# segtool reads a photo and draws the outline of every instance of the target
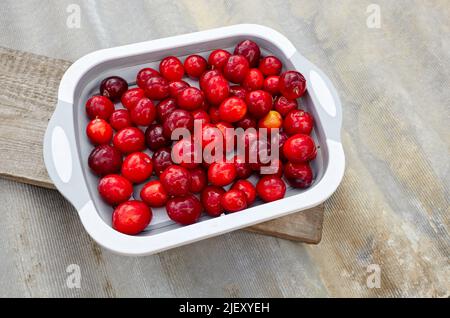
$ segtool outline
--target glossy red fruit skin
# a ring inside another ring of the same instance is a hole
[[[108,120],[115,109],[113,104],[110,99],[104,96],[96,96],[98,95],[90,97],[86,103],[86,112],[90,120],[91,119],[100,118],[106,120]]]
[[[286,142],[289,137],[286,133],[282,131],[283,132],[279,132],[278,137],[279,138],[278,141],[281,149],[282,146],[283,148],[284,143]]]
[[[281,178],[283,174],[283,163],[281,160],[277,159],[273,159],[273,161],[267,164],[262,165],[259,170],[258,172],[262,175],[265,176],[275,176]],[[264,168],[269,169],[269,167],[271,168],[270,170],[274,169],[274,171],[266,171],[268,170],[263,171],[262,169]]]
[[[173,164],[171,157],[171,150],[168,148],[161,148],[156,151],[153,154],[152,160],[153,166],[156,176],[160,176],[165,169]]]
[[[234,158],[234,162],[236,169],[236,177],[239,179],[246,179],[252,175],[253,171],[249,164],[245,162],[244,158],[241,157],[237,155]]]
[[[140,100],[145,97],[145,93],[143,89],[139,88],[132,88],[123,93],[123,94],[121,98],[121,102],[123,106],[129,110],[133,109]]]
[[[209,108],[209,114],[211,122],[212,123],[217,123],[221,120],[220,115],[219,107],[218,107],[213,106]]]
[[[297,163],[287,162],[284,168],[284,175],[286,179],[291,186],[295,188],[309,188],[312,183],[313,178],[313,174],[311,169],[309,163]]]
[[[140,192],[140,198],[148,205],[152,207],[161,207],[165,205],[168,199],[168,195],[162,184],[159,180],[152,180],[144,185]]]
[[[206,173],[204,169],[200,167],[199,167],[189,170],[190,176],[190,182],[189,191],[193,193],[198,193],[200,192],[206,187],[207,183],[207,177]]]
[[[258,140],[258,132],[254,130],[246,130],[243,134],[237,135],[236,140],[236,146],[237,154],[241,156],[241,158],[247,162],[249,162],[249,155],[250,147],[256,151],[257,149],[258,148],[254,149],[254,145],[252,145],[259,141]]]
[[[169,200],[166,205],[166,208],[169,218],[178,223],[183,225],[187,225],[192,224],[197,222],[203,210],[202,204],[200,202],[194,195],[188,195],[183,197],[177,197]]]
[[[289,137],[284,131],[281,131],[277,134],[271,134],[271,142],[277,142],[279,146],[279,157],[282,162],[288,161],[287,160],[283,153],[283,146]]]
[[[210,154],[204,154],[202,163],[201,164],[202,167],[207,171],[211,164],[218,161],[225,161],[226,159],[225,155],[224,154],[217,156],[221,159],[217,159],[215,156],[213,157],[212,158]]]
[[[235,182],[231,188],[233,190],[239,190],[243,192],[244,192],[245,196],[246,196],[247,206],[250,206],[256,199],[256,189],[255,187],[250,181],[246,180],[239,180]]]
[[[151,124],[156,118],[156,108],[151,100],[147,98],[142,98],[135,106],[135,107],[131,109],[130,114],[131,119],[133,123],[139,126],[147,126]]]
[[[186,88],[190,87],[190,86],[187,82],[183,81],[173,81],[169,83],[169,91],[170,97],[175,98],[177,97],[180,92]]]
[[[217,50],[212,51],[208,58],[208,63],[211,67],[213,69],[217,69],[221,71],[222,71],[224,66],[231,55],[228,51],[220,49],[215,49]]]
[[[203,104],[204,100],[204,95],[202,91],[195,87],[188,87],[180,92],[177,96],[176,100],[178,105],[181,109],[184,109],[190,111],[194,110],[198,108]]]
[[[106,78],[101,82],[100,87],[100,94],[108,98],[113,101],[117,101],[121,99],[122,94],[126,92],[128,89],[128,85],[126,81],[122,78],[117,76],[113,76]]]
[[[221,205],[225,211],[231,213],[239,211],[244,209],[247,208],[247,198],[244,192],[240,190],[235,189],[231,189],[221,196],[221,200],[220,201]]]
[[[221,120],[231,123],[241,120],[246,115],[247,111],[247,106],[244,100],[234,96],[226,99],[222,102],[219,108],[219,113]]]
[[[94,119],[88,123],[86,130],[87,135],[89,139],[94,145],[107,144],[111,141],[113,134],[112,128],[108,122],[102,119],[98,118]]]
[[[191,55],[186,58],[186,59],[184,63],[184,68],[187,74],[192,77],[195,78],[199,78],[206,70],[208,66],[206,59],[201,56],[197,55]]]
[[[280,96],[275,99],[274,104],[274,109],[280,113],[284,118],[289,112],[298,108],[298,103],[296,99],[290,100],[283,96]]]
[[[283,176],[284,168],[283,161],[280,159],[274,159],[275,163],[275,167],[276,165],[277,167],[276,171],[272,174],[270,175],[275,176],[282,178],[281,177]]]
[[[229,81],[237,84],[242,83],[250,69],[248,61],[246,58],[240,55],[233,55],[229,57],[229,58],[223,69],[223,73],[225,78]]]
[[[248,161],[250,166],[254,171],[260,171],[261,166],[263,166],[267,161],[270,156],[270,144],[267,139],[261,138],[259,135],[259,138],[254,142],[250,143],[249,148],[249,153],[252,154],[256,154],[256,158],[249,157],[253,160]]]
[[[263,89],[268,92],[272,95],[275,96],[280,94],[279,85],[279,80],[280,80],[279,76],[270,76],[266,78],[265,77],[263,85]]]
[[[192,115],[188,111],[181,109],[176,109],[167,116],[163,123],[163,134],[167,139],[171,140],[171,136],[173,131],[177,128],[185,128],[192,131],[193,127],[193,119]]]
[[[262,58],[260,62],[259,63],[259,69],[265,77],[270,76],[279,75],[282,69],[282,63],[277,57],[273,56],[268,56],[263,58]]]
[[[202,125],[204,125],[208,123],[210,123],[210,118],[208,114],[205,110],[200,109],[196,109],[198,110],[195,110],[191,113],[194,120],[194,125],[195,123],[195,121],[201,121]]]
[[[160,122],[163,122],[170,113],[177,109],[176,100],[173,98],[168,98],[161,101],[157,104],[156,109],[157,117]]]
[[[244,129],[245,130],[249,128],[256,128],[256,124],[257,124],[255,120],[247,114],[242,119],[236,122],[236,127],[239,127]]]
[[[112,220],[113,228],[118,231],[125,234],[131,235],[135,235],[143,231],[147,227],[150,222],[152,218],[152,211],[146,204],[141,201],[132,200],[123,203],[118,206],[114,211],[112,215]]]
[[[113,143],[116,148],[122,153],[127,154],[134,152],[141,151],[145,149],[145,137],[143,132],[139,128],[133,127],[128,127],[123,129],[116,133],[113,139]]]
[[[202,104],[199,109],[202,110],[203,110],[207,112],[209,110],[210,106],[209,102],[206,101],[206,98],[205,98]]]
[[[283,153],[287,160],[294,163],[300,163],[310,161],[314,159],[317,154],[317,150],[314,141],[310,136],[302,134],[297,134],[292,136],[284,143],[283,148]]]
[[[224,153],[229,151],[234,150],[234,140],[235,138],[234,133],[234,129],[233,125],[227,122],[222,121],[218,123],[216,123],[216,127],[220,130],[222,134],[224,139],[223,140]]]
[[[254,42],[250,40],[245,40],[239,43],[238,43],[236,47],[235,46],[234,54],[237,55],[241,55],[245,57],[248,61],[251,67],[257,67],[259,62],[261,53],[260,50],[259,46]]]
[[[208,171],[208,181],[212,184],[218,186],[225,186],[233,182],[237,175],[236,170],[234,163],[220,162],[214,162],[209,166]]]
[[[118,109],[113,112],[109,119],[109,122],[111,126],[114,130],[118,131],[124,128],[133,126],[132,125],[131,118],[128,110],[124,109]]]
[[[170,92],[169,89],[169,82],[164,78],[160,76],[153,76],[147,80],[144,90],[146,95],[149,99],[156,100],[162,100],[168,97]]]
[[[199,80],[199,86],[201,90],[205,91],[206,87],[206,85],[211,78],[216,77],[214,76],[222,75],[221,71],[220,71],[216,69],[212,69],[214,70],[209,70],[202,74]]]
[[[265,202],[270,202],[281,199],[283,198],[286,192],[286,186],[284,182],[281,178],[274,176],[263,176],[258,182],[256,186],[256,191],[259,197]]]
[[[164,170],[160,176],[160,179],[165,189],[170,196],[183,196],[189,194],[190,180],[190,176],[189,172],[186,168],[176,165],[171,165]]]
[[[90,168],[96,175],[103,176],[109,174],[113,174],[119,172],[121,168],[122,162],[122,155],[120,151],[114,147],[106,144],[95,147],[90,154],[88,160],[88,164]]]
[[[201,139],[202,149],[206,149],[204,148],[217,139],[215,138],[223,138],[223,136],[220,130],[213,124],[208,123],[202,126],[202,134]]]
[[[138,73],[136,79],[136,83],[141,89],[145,89],[147,85],[146,84],[149,78],[157,76],[161,76],[159,72],[156,70],[152,68],[142,68]]]
[[[245,100],[248,108],[249,113],[256,118],[260,118],[266,115],[272,108],[272,97],[269,93],[262,90],[256,90],[248,93]]]
[[[183,76],[185,71],[183,65],[180,60],[176,57],[172,56],[168,56],[161,61],[159,67],[160,74],[169,81],[179,81],[181,80]]]
[[[170,144],[170,140],[167,139],[163,134],[163,129],[162,125],[158,124],[153,124],[149,126],[148,126],[145,132],[145,141],[147,146],[150,150],[155,151]]]
[[[239,85],[234,85],[230,87],[230,91],[229,95],[231,96],[235,96],[240,98],[244,100],[245,100],[247,94],[247,90],[241,86]]]
[[[110,174],[101,178],[98,185],[98,191],[103,200],[110,205],[115,206],[128,200],[131,196],[133,192],[133,187],[130,181],[124,177],[116,174]]]
[[[201,192],[201,202],[207,214],[214,217],[220,216],[224,211],[222,207],[220,202],[222,195],[226,192],[223,188],[215,186],[208,186]]]
[[[301,97],[305,93],[306,89],[306,80],[302,74],[296,71],[288,71],[281,74],[280,79],[279,88],[282,95],[289,99],[295,99]]]
[[[264,81],[264,77],[260,70],[256,68],[251,68],[253,69],[250,69],[243,81],[242,85],[245,89],[249,91],[258,90],[263,88]]]
[[[230,90],[228,82],[222,75],[216,75],[208,80],[204,86],[205,97],[208,102],[214,105],[220,104],[224,99],[228,97]]]
[[[309,135],[312,130],[314,125],[314,121],[312,115],[305,111],[296,109],[291,111],[287,114],[285,118],[283,127],[285,132],[289,135],[299,134],[304,134]]]
[[[188,169],[192,169],[198,166],[200,163],[195,162],[194,147],[194,142],[190,139],[184,138],[176,142],[175,142],[172,148],[172,159],[175,164],[178,164],[183,167]]]
[[[128,155],[124,160],[121,171],[121,174],[132,183],[140,183],[148,179],[151,175],[153,171],[153,167],[152,160],[148,155],[142,152],[136,152]]]

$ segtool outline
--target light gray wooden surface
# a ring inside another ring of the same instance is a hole
[[[448,1],[377,1],[381,10],[381,28],[368,29],[366,10],[371,1],[147,1],[130,1],[126,8],[122,2],[61,1],[55,2],[30,1],[26,3],[8,0],[0,6],[0,45],[58,58],[73,60],[95,49],[243,22],[261,23],[272,27],[287,35],[302,53],[328,74],[340,93],[344,109],[343,143],[346,152],[347,168],[344,179],[338,190],[325,204],[325,219],[322,243],[315,247],[245,232],[235,232],[144,258],[126,258],[101,250],[85,233],[73,209],[57,192],[0,179],[0,296],[352,296],[450,296],[449,238],[450,130],[450,7]],[[78,3],[81,9],[81,29],[70,29],[66,27],[67,4]],[[66,267],[78,263],[82,273],[81,289],[69,289],[66,285]],[[376,263],[381,270],[381,288],[369,289],[366,284],[367,267]]]

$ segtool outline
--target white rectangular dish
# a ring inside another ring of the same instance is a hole
[[[71,202],[78,212],[83,225],[92,238],[102,246],[114,252],[126,255],[146,255],[221,234],[313,207],[323,202],[335,191],[343,176],[345,164],[345,158],[340,139],[340,132],[342,121],[341,103],[333,86],[327,77],[315,66],[301,55],[287,38],[274,30],[260,25],[242,24],[140,43],[96,51],[77,60],[65,73],[60,83],[57,106],[48,125],[44,140],[44,159],[49,176],[59,191]],[[136,73],[143,67],[156,67],[161,59],[169,55],[174,55],[183,60],[185,56],[193,53],[207,56],[213,49],[224,48],[231,52],[236,44],[243,39],[253,40],[261,47],[263,55],[273,54],[281,59],[285,69],[296,69],[304,75],[307,81],[307,92],[301,99],[301,105],[315,117],[315,124],[312,136],[319,147],[317,158],[312,162],[314,177],[313,185],[305,190],[289,188],[284,199],[251,207],[243,211],[214,218],[202,217],[198,223],[186,226],[179,226],[168,219],[163,208],[154,210],[154,217],[150,226],[143,232],[136,236],[125,235],[114,230],[111,226],[111,217],[112,209],[103,202],[97,192],[97,177],[90,172],[86,162],[92,147],[85,135],[85,128],[88,122],[84,106],[86,100],[92,95],[98,92],[98,85],[103,78],[114,75],[121,76],[133,86]]]

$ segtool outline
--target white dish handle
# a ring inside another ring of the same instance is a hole
[[[90,200],[86,184],[83,176],[83,172],[78,159],[77,142],[74,134],[73,105],[62,101],[58,101],[56,108],[49,122],[44,138],[44,161],[50,178],[56,187],[75,208],[79,210]]]
[[[291,60],[295,66],[305,77],[307,81],[307,87],[309,95],[313,101],[314,105],[319,105],[321,106],[316,108],[319,118],[318,122],[322,124],[325,134],[327,138],[340,143],[341,138],[342,114],[342,108],[340,99],[337,92],[329,78],[317,67],[306,59],[297,50],[291,58]]]

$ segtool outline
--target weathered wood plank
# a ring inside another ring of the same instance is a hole
[[[54,188],[46,172],[43,161],[42,152],[42,142],[47,123],[53,111],[56,100],[58,84],[62,76],[71,63],[67,61],[49,58],[29,53],[0,48],[0,86],[6,89],[0,93],[0,119],[3,124],[0,128],[0,158],[2,162],[0,166],[0,175],[13,180],[49,188]],[[323,217],[323,205],[311,210],[304,211],[285,217],[253,226],[248,229],[255,232],[308,243],[320,243]]]
[[[0,130],[0,143],[1,155],[0,175],[19,181],[52,188],[52,184],[48,177],[43,161],[42,146],[43,138],[48,121],[55,107],[59,82],[62,76],[71,63],[67,61],[53,59],[33,54],[0,48],[0,84],[2,88],[0,95],[0,119],[2,123]]]
[[[323,205],[316,206],[317,207],[297,213],[292,214],[266,222],[255,225],[245,229],[249,231],[263,234],[270,235],[289,240],[303,242],[312,244],[316,244],[320,242],[322,235],[322,228],[324,215],[323,211],[324,211]]]

